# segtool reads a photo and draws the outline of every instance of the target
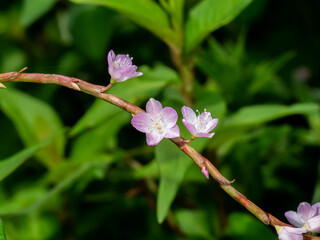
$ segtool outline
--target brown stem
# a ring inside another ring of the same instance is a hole
[[[102,92],[105,88],[104,86],[96,85],[89,83],[79,79],[60,75],[50,74],[29,73],[15,72],[6,73],[0,74],[0,83],[13,82],[28,82],[52,84],[56,84],[70,88],[74,90],[81,91],[106,101],[132,114],[136,114],[145,111],[140,108],[114,95]],[[187,142],[184,138],[178,137],[178,138],[169,139],[178,146],[180,150],[190,157],[198,166],[200,168],[206,166],[210,174],[218,183],[223,190],[229,195],[246,208],[261,221],[265,224],[274,226],[278,225],[283,226],[291,226],[282,222],[270,214],[264,211],[231,186],[234,181],[230,181],[224,177],[212,163],[193,148],[187,144]],[[320,239],[320,238],[312,236],[304,236],[304,239]]]

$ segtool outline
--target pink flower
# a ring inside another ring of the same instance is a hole
[[[176,123],[177,123],[178,115],[176,111],[172,107],[167,107],[163,108],[160,102],[152,98],[146,103],[146,113],[138,113],[132,118],[131,123],[137,130],[141,132],[146,133],[146,141],[149,146],[157,145],[163,138],[174,138],[180,136],[180,132],[179,128]]]
[[[316,232],[320,230],[320,218],[319,211],[320,203],[317,203],[311,206],[310,204],[306,202],[301,202],[298,207],[297,212],[291,211],[286,211],[285,215],[287,219],[293,226],[298,227],[307,227],[309,232]]]
[[[206,137],[210,138],[216,133],[208,133],[211,131],[215,128],[218,122],[218,118],[212,119],[211,114],[210,112],[206,112],[206,110],[202,113],[197,116],[196,115],[194,111],[189,107],[185,106],[183,106],[181,110],[183,117],[182,121],[185,126],[191,134],[192,138],[199,137]]]
[[[112,49],[108,54],[108,69],[109,73],[111,76],[111,83],[122,82],[128,80],[128,79],[143,75],[143,73],[141,72],[136,72],[138,66],[132,65],[132,58],[131,58],[127,55],[117,55],[117,57]]]
[[[302,234],[307,232],[307,229],[303,228],[296,228],[284,226],[283,227],[277,226],[276,227],[279,239],[280,240],[303,240],[303,236]]]

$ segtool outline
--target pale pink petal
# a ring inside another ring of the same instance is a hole
[[[197,133],[193,136],[198,137],[203,137],[212,138],[213,137],[215,133]]]
[[[109,67],[113,67],[113,63],[115,60],[115,54],[113,50],[110,50],[108,54],[108,63]]]
[[[195,126],[188,122],[187,120],[183,119],[182,120],[182,121],[185,126],[190,133],[194,136],[198,133],[197,132]]]
[[[151,129],[153,127],[153,123],[151,119],[150,120],[150,115],[146,113],[139,113],[135,115],[134,115],[131,121],[131,123],[135,129],[136,128],[138,131],[146,133],[150,131],[150,127]]]
[[[288,212],[284,212],[286,213],[284,214],[287,219],[293,226],[298,227],[302,227],[305,223],[304,221],[296,212],[292,211],[286,211]]]
[[[163,120],[167,128],[170,128],[176,125],[178,119],[178,115],[176,111],[172,108],[170,107],[165,107],[164,109],[163,107],[162,114]]]
[[[316,216],[312,218],[311,218],[306,222],[308,230],[311,232],[316,233],[314,232],[319,232],[320,230],[320,215]]]
[[[208,128],[207,132],[208,132],[212,131],[217,125],[218,123],[218,118],[214,118],[216,119],[212,119],[207,125],[207,130]]]
[[[309,203],[305,202],[303,202],[299,204],[297,211],[298,215],[306,222],[309,218],[313,217],[316,213],[316,210],[312,208],[312,207]]]
[[[163,136],[159,134],[153,133],[146,133],[146,140],[148,145],[151,146],[157,145],[163,138]]]
[[[296,228],[288,227],[284,226],[283,228],[282,226],[278,232],[279,240],[303,240],[303,236],[302,234],[307,232],[307,229],[301,228]]]
[[[195,124],[197,120],[197,117],[195,113],[190,107],[184,106],[183,106],[181,110],[183,117],[185,120],[193,124]]]
[[[313,203],[312,208],[316,210],[316,215],[319,215],[320,213],[320,202],[314,204]]]
[[[158,115],[162,110],[162,104],[158,101],[153,98],[150,98],[146,105],[146,109],[147,113],[148,113],[153,117],[157,117]]]
[[[172,138],[179,137],[180,135],[180,130],[178,126],[179,125],[175,125],[175,126],[171,128],[166,130],[166,133],[165,138]]]

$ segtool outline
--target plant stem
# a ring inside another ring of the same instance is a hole
[[[145,111],[140,108],[114,95],[102,92],[106,87],[92,84],[76,78],[52,74],[28,73],[24,73],[20,72],[12,72],[0,74],[0,83],[13,82],[28,82],[50,84],[56,84],[70,88],[74,90],[81,91],[101,99],[110,103],[132,114],[136,114]],[[230,181],[224,177],[212,163],[193,148],[187,144],[187,142],[184,138],[178,137],[178,138],[169,139],[178,146],[180,150],[190,157],[198,166],[200,169],[205,164],[210,174],[218,183],[223,190],[234,199],[246,208],[261,221],[265,224],[274,226],[278,225],[283,226],[291,226],[282,222],[270,214],[264,211],[248,199],[242,194],[230,185],[235,181]],[[304,235],[304,239],[320,239],[320,237],[310,236]]]

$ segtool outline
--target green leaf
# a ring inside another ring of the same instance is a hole
[[[138,69],[145,74],[140,77],[128,80],[128,81],[114,85],[107,92],[124,99],[134,104],[138,104],[142,102],[151,97],[155,96],[161,90],[169,83],[177,80],[178,77],[175,71],[162,65],[158,65],[153,70],[145,66]],[[98,99],[82,118],[81,118],[73,128],[71,132],[72,136],[77,134],[81,132],[86,129],[94,127],[102,123],[120,111],[117,107]]]
[[[263,122],[269,121],[290,115],[299,114],[311,114],[315,113],[319,110],[319,106],[314,103],[298,103],[290,106],[280,105],[261,105],[249,106],[241,108],[238,112],[230,116],[229,118],[225,120],[224,125],[225,127],[236,126],[250,126],[265,123]]]
[[[6,240],[5,230],[3,224],[2,219],[0,219],[0,240]]]
[[[157,219],[159,223],[162,223],[166,217],[170,207],[184,178],[188,167],[192,164],[192,160],[190,159],[176,147],[173,143],[166,139],[163,139],[161,143],[156,146],[155,154],[159,169],[160,175],[160,181],[157,198]]]
[[[23,0],[23,5],[21,17],[21,24],[26,27],[30,26],[30,25],[50,10],[54,5],[56,1],[57,0]]]
[[[234,238],[232,239],[247,240],[255,240],[257,239],[262,240],[266,240],[275,239],[276,238],[274,233],[265,225],[251,215],[250,215],[246,213],[233,213],[229,216],[228,223],[229,223],[225,231],[225,235]]]
[[[98,6],[75,6],[70,13],[70,29],[73,36],[74,42],[78,49],[91,59],[96,60],[102,59],[107,54],[104,50],[111,38],[114,27],[110,19],[114,14],[109,10],[105,8]]]
[[[228,23],[234,19],[252,0],[203,0],[194,7],[190,12],[187,20],[185,32],[186,36],[186,52],[192,51],[196,46],[200,44],[205,37],[211,32]]]
[[[14,124],[22,140],[25,144],[28,147],[32,146],[60,131],[64,128],[57,114],[48,104],[17,90],[9,89],[1,90],[0,99],[0,108],[11,120]],[[36,157],[48,167],[52,167],[59,163],[63,157],[64,151],[65,137],[64,135],[60,135],[36,154]]]
[[[93,158],[99,154],[103,153],[107,149],[111,148],[115,148],[117,139],[118,139],[116,135],[118,132],[120,127],[129,122],[129,115],[124,112],[119,112],[109,118],[103,123],[97,127],[89,130],[85,132],[78,137],[76,139],[72,146],[71,155],[71,159],[78,162],[87,161],[92,161]]]
[[[53,139],[53,137],[51,137],[37,144],[36,145],[23,150],[20,152],[6,159],[0,161],[0,181],[1,181],[14,171],[16,169],[39,150],[40,149],[48,145]]]
[[[179,44],[178,36],[173,32],[170,26],[166,13],[162,10],[158,4],[153,1],[139,0],[83,0],[71,0],[75,3],[81,3],[102,5],[115,10],[119,12],[127,17],[139,25],[147,29],[163,40],[167,43],[177,45]]]
[[[189,236],[196,237],[201,237],[205,239],[212,239],[212,237],[208,229],[209,225],[208,224],[208,220],[205,212],[204,211],[194,210],[180,210],[175,213],[175,214],[179,227],[181,228],[183,232]]]
[[[225,119],[221,126],[218,125],[216,134],[214,137],[213,146],[218,150],[218,155],[223,155],[228,152],[235,143],[240,140],[243,139],[243,135],[249,130],[260,125],[278,118],[285,117],[291,115],[299,114],[310,115],[316,114],[319,110],[319,106],[314,103],[298,103],[290,106],[280,105],[259,105],[243,107],[237,112]]]

